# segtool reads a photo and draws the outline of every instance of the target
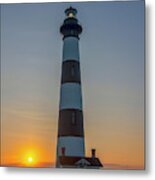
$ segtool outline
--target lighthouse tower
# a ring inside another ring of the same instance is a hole
[[[71,7],[65,10],[66,18],[63,24],[59,29],[63,36],[63,57],[62,68],[61,85],[59,115],[58,134],[57,157],[62,155],[65,153],[66,156],[85,156],[84,137],[83,119],[82,104],[81,81],[80,75],[79,48],[79,35],[82,31],[82,27],[78,24],[78,20],[76,18],[77,10]]]
[[[58,128],[57,154],[57,158],[56,167],[67,167],[91,165],[91,163],[86,160],[85,157],[84,131],[83,119],[82,100],[81,82],[80,67],[79,44],[79,36],[82,32],[82,28],[78,21],[76,17],[77,10],[71,7],[65,10],[66,18],[63,24],[60,28],[60,32],[63,36],[63,53],[62,68],[61,83],[60,96]]]

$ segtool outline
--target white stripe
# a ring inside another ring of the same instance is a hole
[[[68,60],[75,60],[79,61],[79,51],[78,42],[78,38],[74,37],[67,37],[64,39],[63,52],[63,61]]]
[[[82,102],[81,85],[78,83],[65,83],[61,85],[60,103],[60,109],[66,109],[71,108],[78,109],[82,110]]]
[[[84,142],[84,138],[82,137],[76,137],[70,136],[72,137],[59,137],[58,140],[57,152],[57,156],[61,156],[62,154],[62,149],[64,146],[65,150],[65,155],[68,156],[83,156],[85,155]]]

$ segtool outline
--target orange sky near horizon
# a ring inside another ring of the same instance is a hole
[[[45,167],[54,166],[56,158],[57,129],[57,116],[52,120],[50,119],[50,115],[44,118],[44,122],[39,122],[40,116],[42,119],[41,111],[35,112],[21,113],[20,112],[15,114],[10,113],[10,120],[8,124],[7,121],[3,119],[7,118],[2,113],[2,140],[1,144],[2,150],[2,165],[12,165],[23,166],[27,167],[30,164],[26,164],[28,155],[29,154],[33,156],[36,163],[31,165],[37,167]],[[95,147],[97,151],[97,155],[105,166],[105,168],[120,169],[120,168],[131,169],[133,168],[142,169],[144,168],[144,124],[136,124],[138,130],[135,137],[135,130],[131,130],[131,125],[127,125],[125,121],[118,119],[114,118],[118,124],[113,127],[109,128],[111,125],[109,120],[107,119],[103,122],[98,121],[95,125],[99,129],[96,131],[94,131],[94,121],[91,121],[91,115],[89,115],[89,110],[85,109],[85,135],[86,155],[91,157],[91,148]],[[25,119],[25,121],[21,121],[21,119]],[[103,128],[104,125],[107,128]],[[13,132],[10,134],[9,132]]]

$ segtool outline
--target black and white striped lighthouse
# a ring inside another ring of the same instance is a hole
[[[81,82],[80,67],[79,44],[79,36],[82,32],[82,28],[78,21],[76,17],[77,10],[71,7],[65,10],[66,18],[63,24],[60,28],[60,32],[63,36],[63,57],[62,68],[61,83],[60,96],[59,115],[58,130],[57,153],[57,167],[58,167],[71,166],[75,165],[78,160],[81,164],[81,158],[85,158],[85,154],[84,131],[83,118],[82,99]],[[82,163],[90,164],[85,162],[87,160],[82,160]]]
[[[84,137],[83,116],[82,107],[82,103],[81,80],[80,76],[79,47],[79,35],[82,31],[82,27],[78,24],[78,20],[76,18],[77,10],[71,7],[65,10],[66,18],[63,24],[60,28],[60,32],[62,33],[63,37],[63,54],[62,71],[61,82],[60,99],[59,116],[58,133],[57,156],[58,157],[64,154],[67,156],[85,156]]]

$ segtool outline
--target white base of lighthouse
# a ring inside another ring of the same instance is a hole
[[[83,157],[85,156],[84,143],[84,138],[82,137],[59,137],[58,140],[57,152],[58,156],[61,156],[62,154],[62,148],[65,148],[65,156],[76,156]]]

